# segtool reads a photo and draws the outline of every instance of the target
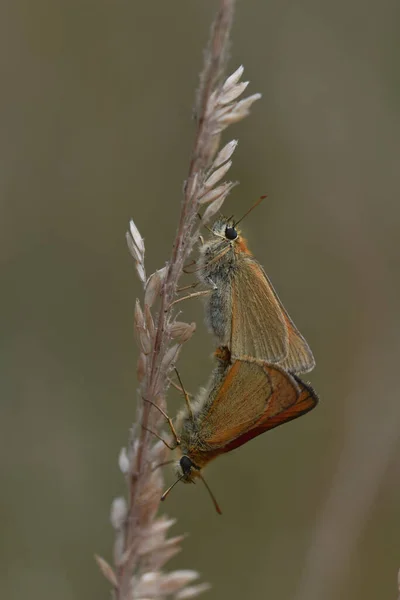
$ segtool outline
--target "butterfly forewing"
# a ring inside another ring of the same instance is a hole
[[[288,332],[281,308],[271,286],[257,263],[249,258],[241,262],[240,270],[232,282],[232,309],[231,342],[230,348],[233,358],[244,359],[255,359],[273,363],[277,363],[285,358],[288,353]]]
[[[297,329],[282,305],[281,306],[289,336],[289,351],[287,356],[284,360],[280,362],[280,366],[292,373],[305,373],[311,371],[315,365],[315,360],[307,342]]]
[[[283,306],[268,277],[257,261],[248,256],[241,269],[242,277],[233,282],[233,303],[231,351],[235,358],[251,358],[268,362],[277,363],[286,370],[296,373],[308,372],[314,368],[315,364],[314,358],[308,344],[296,327]]]

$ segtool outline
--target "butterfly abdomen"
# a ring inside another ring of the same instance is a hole
[[[233,251],[229,247],[229,252],[226,253],[223,260],[205,266],[201,275],[202,281],[212,289],[210,296],[206,299],[206,322],[209,329],[217,338],[219,344],[229,346],[231,334],[232,296],[232,283],[238,273],[238,258]]]
[[[220,280],[216,289],[214,289],[207,301],[208,306],[206,308],[206,320],[209,330],[217,337],[219,344],[228,345],[230,338],[230,334],[231,326],[229,316],[232,310],[231,306],[232,300],[230,290],[231,286],[230,281]]]

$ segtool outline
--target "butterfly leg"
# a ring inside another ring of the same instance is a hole
[[[170,378],[168,378],[169,383],[178,391],[183,394],[184,394],[184,390]],[[186,394],[190,397],[192,397],[192,394],[188,393]]]
[[[211,287],[212,287],[213,290],[217,290],[218,288],[218,287],[213,281],[210,277],[206,276],[205,279],[206,283]]]
[[[203,291],[199,291],[177,299],[170,303],[168,307],[165,309],[165,313],[166,312],[174,305],[182,301],[196,297],[198,297],[208,295],[211,293],[211,290],[205,290]]]
[[[147,402],[159,410],[159,411],[165,418],[168,423],[168,424],[175,439],[176,445],[172,447],[162,439],[159,435],[152,431],[150,432],[152,433],[162,441],[166,444],[165,445],[171,449],[173,449],[177,446],[180,445],[180,439],[177,434],[171,419],[160,406],[150,400],[147,399],[142,396],[143,401]]]
[[[192,289],[198,286],[200,282],[193,282],[192,284],[185,286],[182,287],[177,289],[178,294],[179,293],[186,290],[191,289]]]
[[[186,391],[184,387],[178,371],[175,367],[175,371],[181,387],[182,391],[184,395],[186,404],[190,415],[193,422],[193,413],[190,401],[189,395]]]
[[[173,450],[177,447],[176,446],[172,446],[164,439],[157,433],[150,429],[142,425],[142,428],[146,431],[147,431],[163,442],[165,446],[171,450]]]
[[[189,268],[192,267],[197,264],[196,261],[197,260],[192,260],[186,265],[184,265],[183,270],[184,273],[187,274],[191,274],[195,272],[195,269],[194,271],[190,271]]]

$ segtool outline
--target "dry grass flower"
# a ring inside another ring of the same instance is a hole
[[[157,465],[166,461],[170,449],[154,436],[165,422],[163,415],[153,404],[164,410],[166,406],[165,396],[169,381],[169,374],[176,362],[183,344],[191,338],[195,330],[195,323],[189,324],[176,320],[173,304],[182,270],[199,235],[199,225],[196,217],[199,207],[207,204],[202,220],[204,225],[219,209],[235,183],[222,181],[232,165],[231,158],[237,146],[237,140],[232,140],[219,149],[221,132],[231,124],[247,116],[251,106],[261,95],[255,94],[243,100],[237,100],[249,83],[240,81],[243,73],[242,65],[224,81],[224,74],[229,46],[229,37],[233,15],[234,0],[220,0],[220,6],[211,31],[195,107],[196,132],[172,256],[166,266],[146,278],[144,241],[135,223],[131,221],[126,237],[138,276],[144,287],[144,302],[136,301],[134,320],[136,337],[140,353],[137,365],[137,377],[139,382],[137,419],[131,430],[128,447],[121,450],[118,461],[128,487],[127,500],[118,497],[112,503],[111,522],[115,531],[114,557],[115,569],[99,557],[95,557],[102,572],[111,584],[117,600],[138,600],[173,597],[177,599],[193,598],[208,588],[208,584],[191,585],[198,577],[198,572],[178,570],[168,574],[161,571],[167,561],[179,552],[183,536],[167,537],[174,520],[157,514],[164,485],[162,471]],[[152,308],[159,301],[158,313],[153,316]]]

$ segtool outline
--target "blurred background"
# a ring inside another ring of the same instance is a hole
[[[262,193],[269,198],[242,223],[251,249],[266,269],[291,316],[312,347],[318,366],[308,377],[322,398],[315,412],[255,440],[212,464],[206,476],[225,513],[219,518],[202,486],[177,486],[163,507],[168,515],[179,518],[173,534],[190,532],[182,553],[168,565],[172,568],[193,568],[214,585],[206,598],[272,598],[276,600],[367,600],[396,597],[400,552],[399,401],[398,378],[400,342],[399,304],[400,134],[399,107],[399,2],[392,0],[241,1],[237,5],[230,72],[243,63],[250,93],[263,92],[250,117],[228,130],[226,139],[240,138],[230,175],[241,182],[224,205],[227,213],[240,217]],[[116,460],[135,416],[137,351],[133,335],[133,306],[141,289],[123,237],[132,216],[146,240],[147,272],[162,267],[170,254],[193,135],[191,108],[216,0],[129,1],[125,0],[5,0],[0,7],[1,120],[0,233],[1,289],[0,588],[7,599],[108,599],[110,590],[92,558],[95,552],[112,561],[113,532],[109,520],[110,501],[125,490]],[[185,321],[197,320],[198,329],[178,363],[185,384],[192,393],[208,380],[213,342],[203,324],[203,304],[194,300],[181,306]],[[168,408],[173,415],[183,400],[171,390]]]

